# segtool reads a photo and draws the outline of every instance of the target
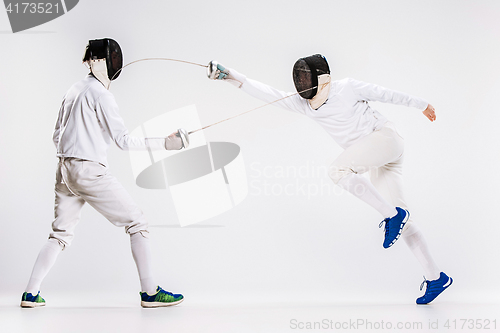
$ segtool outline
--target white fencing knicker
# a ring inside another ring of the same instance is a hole
[[[356,196],[365,201],[382,213],[386,209],[382,203],[378,204],[375,192],[372,198],[369,192],[372,192],[366,187],[367,183],[353,181],[352,177],[361,177],[362,173],[369,172],[371,182],[383,199],[391,205],[391,209],[395,207],[407,208],[403,193],[402,169],[404,146],[404,141],[392,123],[387,122],[382,128],[373,132],[355,143],[344,150],[332,164],[329,171],[329,175],[335,183],[344,188]],[[406,229],[411,223],[411,216],[405,228]],[[353,187],[351,183],[357,183]]]
[[[142,212],[125,189],[114,176],[110,174],[108,168],[100,163],[76,158],[60,158],[56,174],[54,220],[52,224],[53,231],[48,238],[57,239],[63,246],[69,246],[73,240],[75,227],[80,220],[81,210],[86,201],[89,204],[116,226],[125,228],[125,233],[132,234],[139,232],[147,238],[148,225]]]

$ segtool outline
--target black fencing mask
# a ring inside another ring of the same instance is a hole
[[[297,60],[293,68],[293,79],[296,89],[300,96],[306,99],[311,99],[318,93],[318,77],[321,75],[330,74],[329,66],[325,58],[320,53]]]
[[[121,49],[118,43],[114,40],[109,38],[104,39],[90,40],[86,48],[83,60],[89,64],[92,73],[108,90],[110,81],[116,79],[120,74],[123,63],[123,58]]]

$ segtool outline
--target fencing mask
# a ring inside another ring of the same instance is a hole
[[[330,71],[326,58],[319,54],[313,55],[297,60],[293,68],[293,78],[294,84],[299,95],[305,99],[308,99],[311,106],[315,109],[319,108],[327,100],[330,87]]]
[[[93,75],[103,84],[107,90],[109,87],[110,81],[117,78],[123,65],[123,58],[121,49],[118,43],[114,39],[104,38],[106,39],[90,40],[86,48],[85,53],[83,58],[83,62],[87,62]]]

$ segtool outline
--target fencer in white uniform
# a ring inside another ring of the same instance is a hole
[[[425,294],[417,299],[417,304],[428,304],[452,283],[452,279],[439,270],[429,251],[427,244],[421,231],[411,219],[409,211],[404,199],[402,183],[402,166],[404,154],[404,140],[398,133],[394,124],[371,106],[369,102],[376,101],[412,107],[420,110],[431,121],[436,121],[435,108],[423,99],[373,84],[363,82],[348,78],[332,82],[328,63],[323,56],[317,54],[299,59],[294,65],[293,78],[297,93],[287,93],[251,79],[233,69],[225,67],[215,61],[210,62],[208,68],[208,78],[218,80],[224,80],[236,86],[246,93],[267,103],[305,115],[317,122],[344,150],[329,168],[329,175],[333,182],[373,207],[381,214],[384,219],[381,224],[385,223],[384,249],[394,245],[401,235],[422,266],[425,274],[427,286]],[[370,174],[370,180],[361,175],[366,172]]]
[[[76,226],[79,221],[82,208],[86,202],[116,226],[123,227],[126,233],[130,235],[132,253],[138,270],[141,286],[141,304],[144,308],[179,304],[183,299],[182,295],[169,293],[159,287],[153,277],[151,253],[148,235],[148,224],[142,212],[125,189],[109,171],[107,157],[107,150],[113,141],[122,150],[178,150],[188,146],[189,139],[185,131],[181,129],[164,138],[142,138],[130,136],[119,113],[119,109],[112,93],[108,90],[110,82],[118,76],[122,66],[122,54],[118,43],[112,39],[90,40],[83,60],[89,65],[91,73],[71,87],[64,97],[56,122],[53,138],[59,160],[56,174],[54,219],[48,241],[40,251],[21,302],[22,307],[36,307],[46,305],[39,293],[41,283],[63,249],[71,244]]]

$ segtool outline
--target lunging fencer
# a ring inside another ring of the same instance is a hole
[[[453,280],[438,268],[430,253],[423,234],[412,220],[404,198],[402,186],[402,170],[404,151],[404,140],[398,133],[394,124],[372,107],[369,102],[376,101],[418,108],[432,122],[436,120],[435,108],[423,99],[376,85],[347,78],[336,81],[331,80],[329,65],[324,56],[316,54],[296,60],[293,69],[293,80],[297,93],[287,93],[246,77],[233,69],[225,67],[215,61],[209,62],[207,75],[210,79],[227,81],[253,97],[291,111],[305,115],[317,122],[344,150],[333,163],[329,169],[329,175],[333,182],[371,206],[379,212],[383,218],[380,227],[385,224],[384,248],[389,248],[402,236],[408,246],[423,267],[425,278],[421,288],[426,284],[425,294],[416,300],[417,304],[426,304],[431,302],[441,293],[452,284]],[[369,172],[370,180],[361,174]]]
[[[56,122],[53,138],[59,160],[56,172],[55,197],[55,215],[48,241],[42,248],[36,260],[29,282],[22,296],[21,306],[31,308],[45,305],[45,301],[40,295],[40,285],[64,248],[70,245],[74,236],[75,228],[79,221],[82,208],[86,202],[117,227],[124,227],[125,231],[130,237],[132,254],[138,270],[141,287],[141,307],[157,307],[174,305],[183,301],[184,296],[166,291],[157,285],[152,273],[152,262],[150,245],[148,237],[148,224],[142,212],[125,189],[108,170],[107,151],[112,141],[122,150],[178,150],[189,146],[189,137],[186,131],[181,129],[163,138],[142,138],[130,136],[119,113],[119,109],[113,95],[108,89],[111,81],[119,76],[123,63],[122,51],[118,43],[112,39],[106,39],[90,40],[86,48],[83,60],[90,69],[90,73],[82,80],[74,84],[65,95]]]

